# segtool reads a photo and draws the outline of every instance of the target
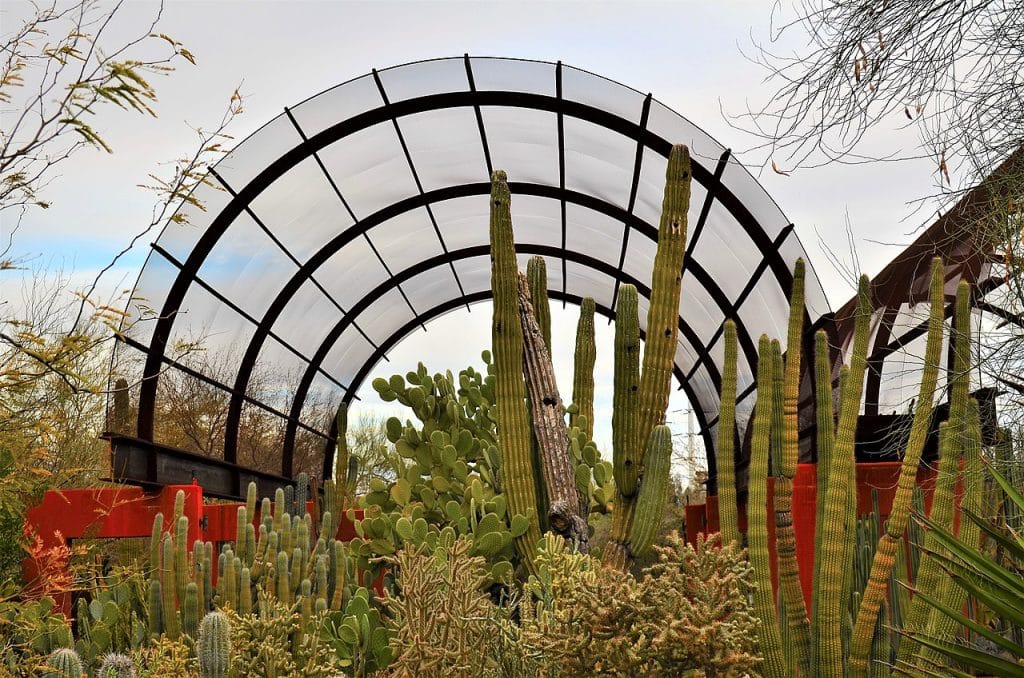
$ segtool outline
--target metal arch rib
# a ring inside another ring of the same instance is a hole
[[[270,164],[235,196],[214,220],[198,241],[167,294],[156,325],[145,363],[139,401],[138,436],[144,439],[152,439],[156,389],[161,362],[178,311],[194,275],[225,230],[252,200],[284,173],[314,152],[346,136],[375,124],[414,113],[446,108],[481,105],[527,108],[557,112],[587,121],[640,141],[666,158],[671,147],[670,142],[612,113],[581,103],[544,95],[517,92],[479,91],[436,94],[394,103],[389,106],[366,111],[330,127],[289,151]],[[725,186],[718,193],[719,201],[730,211],[758,247],[771,240],[746,208]],[[791,276],[780,257],[769,264],[783,288]],[[706,186],[712,179],[711,172],[696,162],[693,166],[694,179]]]
[[[373,305],[377,299],[398,284],[406,281],[422,273],[444,265],[449,261],[456,261],[489,255],[489,245],[477,245],[454,251],[450,260],[437,256],[423,261],[399,273],[394,280],[387,280],[372,291],[328,332],[297,385],[290,415],[298,419],[315,372],[314,365],[318,367],[337,340],[362,312]],[[589,267],[617,280],[635,285],[642,296],[649,299],[651,291],[647,285],[619,271],[610,264],[579,253],[565,252],[569,260]],[[295,428],[289,424],[284,435],[282,462],[282,473],[287,476],[292,472],[290,465],[295,436]],[[559,254],[559,248],[546,245],[530,244],[519,244],[516,248],[517,253],[555,256]],[[704,348],[699,339],[680,316],[678,323],[679,330],[691,347],[698,353]],[[716,389],[720,389],[721,377],[716,367],[712,365],[708,371]],[[353,397],[360,384],[356,381],[351,381],[343,399],[348,401]],[[367,362],[374,364],[387,352],[376,349]],[[687,381],[677,364],[674,369],[680,382]]]
[[[365,363],[360,371],[354,377],[352,383],[358,385],[363,381],[383,355],[416,329],[416,324],[411,321],[395,331]],[[467,303],[471,304],[491,299],[491,290],[478,291],[461,298],[450,299],[424,312],[420,317],[426,321],[434,319]],[[703,440],[710,470],[714,468],[714,445],[703,410],[698,408],[693,412],[697,418]],[[333,470],[334,451],[337,439],[337,420],[332,420],[328,434],[324,456],[323,477],[329,477]],[[564,302],[579,304],[583,299],[577,295],[563,294],[557,290],[549,290],[549,296]],[[614,319],[614,312],[601,304],[596,304],[596,311],[605,316]],[[698,402],[695,393],[684,382],[683,389],[692,403]],[[677,380],[683,379],[681,371],[677,367],[672,371]]]

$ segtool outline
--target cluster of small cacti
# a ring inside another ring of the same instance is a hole
[[[757,380],[758,398],[754,413],[747,510],[750,557],[758,581],[755,597],[765,676],[848,676],[889,675],[890,666],[939,661],[938,653],[921,651],[916,643],[898,633],[926,633],[934,637],[949,637],[955,630],[950,619],[906,592],[897,582],[912,582],[916,589],[932,592],[955,610],[966,602],[941,573],[939,561],[927,554],[940,550],[926,538],[923,550],[918,548],[915,527],[907,524],[914,499],[917,471],[931,421],[943,332],[943,268],[936,259],[932,269],[931,306],[922,380],[891,513],[882,529],[876,511],[857,521],[854,436],[861,401],[871,316],[867,279],[861,278],[850,366],[841,367],[838,413],[833,414],[832,377],[827,336],[819,331],[815,342],[818,472],[818,496],[812,610],[805,611],[793,545],[791,500],[796,461],[796,403],[802,323],[802,262],[796,268],[785,362],[778,342],[761,337]],[[958,291],[952,342],[954,361],[951,372],[949,421],[940,425],[940,469],[930,517],[940,525],[953,525],[955,482],[964,481],[962,506],[973,510],[981,498],[981,435],[977,403],[969,399],[969,287],[963,282]],[[730,539],[739,539],[733,459],[733,426],[720,426],[718,461],[722,531]],[[736,341],[735,328],[727,323],[722,418],[728,422],[734,417]],[[774,597],[768,538],[767,481],[773,474],[779,598]],[[964,527],[960,537],[967,545],[977,542],[977,528]]]

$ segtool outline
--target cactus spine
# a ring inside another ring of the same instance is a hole
[[[510,210],[511,198],[505,173],[497,170],[492,177],[490,231],[492,266],[491,285],[493,297],[492,345],[496,381],[495,385],[498,431],[500,437],[504,488],[511,513],[526,515],[530,523],[525,533],[515,539],[516,549],[533,574],[536,546],[540,538],[539,516],[536,507],[536,480],[532,460],[531,434],[526,406],[526,389],[522,377],[523,339],[519,316],[518,276]]]
[[[551,349],[551,318],[549,300],[547,290],[547,282],[546,263],[542,256],[533,256],[527,262],[527,276],[529,284],[530,297],[532,301],[536,319],[541,331],[546,346],[550,355]]]
[[[736,325],[732,319],[724,322],[724,360],[716,456],[718,476],[718,506],[723,544],[733,542],[740,543],[740,534],[738,528],[738,510],[736,492],[735,461],[735,415],[738,347]]]
[[[230,637],[230,629],[228,619],[222,612],[211,612],[204,617],[200,626],[197,650],[201,678],[227,678],[229,667]]]
[[[777,351],[778,344],[773,345],[767,335],[762,335],[759,342],[757,377],[757,398],[753,419],[754,428],[751,449],[749,494],[747,503],[749,556],[756,578],[755,609],[760,620],[759,631],[760,648],[764,656],[764,674],[770,677],[791,675],[784,654],[776,613],[772,582],[767,527],[767,482],[771,431],[772,395],[775,364],[773,347]]]
[[[125,654],[117,653],[110,653],[105,655],[96,674],[97,678],[135,678],[136,674],[135,666],[131,658]]]
[[[941,260],[937,258],[932,261],[932,273],[930,293],[930,313],[922,379],[913,420],[900,474],[898,487],[883,534],[876,549],[869,579],[860,604],[852,637],[849,658],[851,674],[855,676],[867,676],[871,646],[881,606],[884,600],[903,534],[907,528],[918,467],[927,436],[938,377],[938,366],[941,355],[944,310],[943,271]]]
[[[76,652],[69,648],[60,648],[51,654],[47,661],[47,666],[53,670],[48,674],[58,676],[61,678],[81,678],[84,672],[81,660]]]
[[[576,408],[576,412],[570,415],[570,427],[579,426],[580,417],[585,417],[586,428],[584,429],[587,440],[593,440],[594,408],[594,369],[596,358],[594,327],[595,301],[588,297],[582,300],[577,328],[572,398],[573,404]]]

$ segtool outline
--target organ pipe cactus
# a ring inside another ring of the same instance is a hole
[[[537,323],[540,328],[546,346],[550,354],[552,349],[551,344],[551,318],[549,300],[547,290],[547,277],[545,260],[540,256],[533,256],[528,260],[527,269],[527,276],[529,284],[530,295]]]
[[[727,320],[724,325],[724,358],[716,455],[718,479],[718,503],[722,540],[724,544],[735,542],[738,546],[741,542],[738,526],[738,511],[736,491],[735,456],[735,417],[738,347],[736,325],[733,320]]]

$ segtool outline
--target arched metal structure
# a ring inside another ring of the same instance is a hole
[[[307,431],[331,443],[334,431],[304,412],[312,393],[350,401],[373,366],[407,335],[443,313],[489,298],[488,200],[490,172],[499,167],[509,174],[518,253],[546,257],[552,297],[567,303],[594,296],[600,312],[612,319],[621,282],[638,286],[644,325],[665,166],[671,143],[687,143],[692,150],[694,183],[674,374],[695,408],[712,470],[722,357],[721,324],[726,317],[738,320],[740,347],[738,418],[741,432],[752,410],[757,335],[784,337],[793,262],[805,252],[791,224],[751,175],[705,132],[652,97],[590,73],[557,63],[468,57],[410,63],[356,78],[304,101],[268,123],[219,162],[193,196],[205,209],[186,203],[156,241],[136,286],[116,364],[139,384],[137,437],[153,441],[162,369],[180,370],[228,394],[223,458],[234,463],[245,408],[259,407],[283,420],[282,474],[293,475],[291,451],[298,431]],[[806,320],[814,324],[830,311],[819,281],[808,266]],[[250,389],[254,372],[271,367],[288,378],[257,397]],[[176,350],[202,340],[205,355],[229,356],[216,371]]]

